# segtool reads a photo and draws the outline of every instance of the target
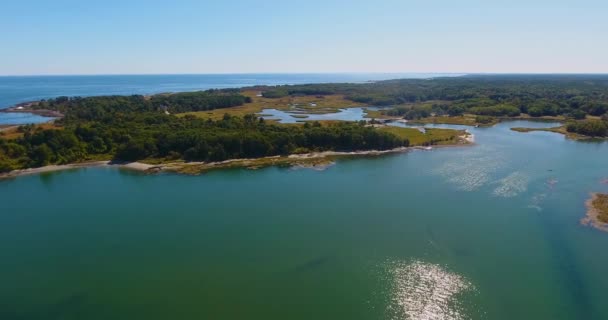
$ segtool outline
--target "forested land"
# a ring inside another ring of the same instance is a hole
[[[480,120],[490,122],[487,117],[518,117],[524,115],[534,118],[543,117],[561,117],[571,122],[567,125],[568,130],[582,134],[597,136],[606,136],[608,124],[608,75],[472,75],[463,77],[424,79],[413,79],[393,80],[359,84],[319,84],[284,86],[261,88],[265,97],[280,97],[288,95],[325,95],[340,94],[352,101],[377,106],[391,107],[384,112],[388,115],[413,120],[433,116],[459,116],[466,113],[480,116]]]
[[[361,123],[339,123],[328,125],[309,123],[302,125],[280,125],[268,123],[254,115],[235,117],[226,114],[223,119],[217,121],[201,119],[193,116],[178,117],[170,113],[232,107],[245,103],[249,99],[232,90],[202,92],[148,97],[140,96],[114,96],[79,98],[62,97],[41,102],[37,107],[61,111],[65,116],[55,122],[57,129],[45,130],[32,125],[18,127],[22,135],[15,139],[0,139],[0,171],[42,166],[50,164],[62,164],[101,159],[123,161],[134,161],[153,158],[158,159],[198,161],[220,161],[229,159],[250,158],[317,151],[385,150],[409,145],[409,141],[393,134],[381,131]]]
[[[195,161],[220,161],[228,159],[251,158],[315,151],[383,150],[409,145],[409,141],[386,130],[378,130],[361,123],[282,125],[268,122],[253,115],[235,117],[228,114],[217,120],[203,119],[192,116],[174,116],[179,113],[225,109],[229,112],[231,107],[242,106],[252,102],[252,98],[242,94],[242,88],[145,96],[60,97],[33,103],[31,108],[58,111],[64,115],[50,129],[37,126],[20,126],[16,138],[4,138],[0,132],[0,171],[101,159],[124,161],[133,161],[145,159],[161,159]],[[431,116],[456,117],[465,114],[473,114],[476,123],[494,123],[498,117],[556,117],[567,121],[566,130],[588,136],[608,137],[608,75],[569,75],[523,76],[497,75],[492,76],[471,76],[451,78],[393,80],[358,84],[318,84],[246,88],[261,91],[265,97],[340,95],[351,101],[373,106],[388,106],[383,112],[408,119],[419,119]]]

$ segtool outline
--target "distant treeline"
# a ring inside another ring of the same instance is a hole
[[[101,119],[116,112],[122,112],[127,113],[132,112],[165,111],[172,113],[178,113],[194,111],[202,111],[239,106],[251,102],[251,98],[241,95],[237,89],[227,89],[223,90],[214,90],[168,94],[160,94],[147,97],[141,95],[123,96],[70,97],[61,97],[41,101],[33,108],[57,110],[65,114],[68,120],[74,119],[78,121],[86,120]]]
[[[415,79],[393,80],[359,84],[318,84],[266,87],[263,92],[265,97],[280,97],[288,95],[318,95],[341,94],[350,100],[375,106],[389,106],[408,105],[401,113],[411,119],[429,113],[456,115],[467,113],[492,116],[516,116],[522,113],[535,117],[561,115],[580,119],[586,115],[601,116],[608,112],[608,76],[580,75],[547,75],[543,76],[521,75],[494,75],[492,76],[472,76],[430,79]],[[438,102],[430,105],[424,102]]]
[[[53,108],[64,113],[65,117],[56,121],[60,129],[44,130],[32,125],[19,127],[24,136],[13,140],[0,139],[0,171],[54,164],[64,164],[88,160],[111,159],[122,161],[133,161],[151,158],[175,160],[182,159],[190,161],[220,161],[228,159],[250,158],[316,151],[384,150],[409,145],[409,141],[360,123],[340,123],[322,126],[318,123],[290,126],[269,124],[251,114],[242,118],[225,115],[223,119],[217,121],[201,119],[193,116],[179,117],[167,114],[157,109],[167,105],[172,110],[205,110],[224,107],[245,102],[245,98],[235,93],[215,92],[148,97],[139,96],[120,97],[60,98],[47,101],[39,107]]]

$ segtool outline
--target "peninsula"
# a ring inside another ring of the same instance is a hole
[[[477,126],[489,126],[506,119],[532,119],[565,122],[564,127],[552,131],[585,137],[604,137],[608,135],[608,77],[587,75],[500,76],[496,75],[427,79],[406,79],[355,84],[341,83],[253,87],[151,95],[80,97],[64,97],[25,103],[7,110],[55,116],[56,120],[50,124],[4,127],[0,133],[0,171],[6,174],[12,171],[55,165],[83,164],[87,162],[110,161],[114,163],[142,162],[172,168],[197,168],[202,171],[214,168],[241,165],[259,167],[268,164],[301,164],[304,159],[318,159],[320,154],[374,154],[416,146],[468,144],[464,130],[438,129],[419,129],[385,125],[388,120],[415,123],[441,123]],[[306,121],[310,115],[338,113],[345,108],[363,108],[368,117],[350,121]],[[298,121],[294,124],[284,124],[265,117],[264,110],[283,110]],[[186,165],[193,163],[205,164],[201,166]],[[294,157],[313,154],[317,156]],[[280,160],[268,160],[278,156]]]
[[[241,94],[238,90],[210,90],[199,92],[156,95],[151,97],[139,96],[116,96],[61,98],[47,100],[31,105],[32,109],[53,110],[64,115],[51,124],[19,126],[2,132],[0,138],[0,169],[6,177],[37,172],[28,168],[47,167],[38,171],[58,170],[79,166],[118,163],[142,162],[180,171],[176,167],[187,167],[190,174],[195,167],[200,172],[212,169],[238,165],[256,167],[272,164],[293,164],[318,163],[319,158],[358,155],[378,154],[401,151],[410,146],[426,146],[438,144],[467,144],[463,130],[433,129],[423,133],[414,128],[388,128],[363,121],[357,122],[307,122],[290,125],[274,123],[254,114],[231,115],[227,112],[219,119],[203,118],[181,113],[199,110],[232,109],[252,102],[251,98]],[[148,169],[147,165],[133,167]]]

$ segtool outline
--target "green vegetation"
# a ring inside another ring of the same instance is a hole
[[[248,114],[254,114],[262,112],[265,109],[274,109],[286,111],[298,111],[306,114],[313,113],[317,114],[338,112],[341,108],[358,107],[363,105],[346,99],[341,95],[335,95],[319,96],[315,95],[307,96],[298,95],[275,98],[258,97],[260,91],[249,88],[240,91],[240,93],[248,98],[250,102],[245,103],[244,105],[230,108],[188,112],[179,114],[179,116],[192,115],[205,119],[219,120],[223,118],[224,114],[228,113],[232,116],[242,117]]]
[[[568,132],[575,133],[587,136],[596,137],[604,137],[608,136],[608,121],[604,120],[584,120],[580,121],[574,121],[567,124],[566,128]]]
[[[382,131],[391,133],[409,141],[411,146],[424,146],[448,144],[455,144],[460,143],[459,138],[467,133],[463,130],[441,129],[437,128],[427,129],[422,132],[421,130],[414,128],[406,128],[400,127],[386,126],[379,129]]]
[[[585,120],[575,120],[569,121],[566,125],[552,128],[513,128],[510,130],[521,132],[544,131],[559,133],[563,134],[570,139],[579,140],[593,138],[603,138],[608,137],[608,121],[605,119],[589,119]]]
[[[317,151],[385,150],[409,145],[409,141],[390,133],[378,130],[360,123],[336,123],[325,125],[318,123],[307,123],[303,125],[273,125],[253,115],[238,117],[226,115],[220,120],[202,119],[194,116],[176,117],[163,111],[196,110],[225,108],[245,102],[246,98],[231,91],[210,91],[177,96],[181,98],[164,95],[147,98],[140,96],[121,96],[78,98],[59,98],[43,102],[44,107],[59,110],[66,115],[55,123],[63,129],[46,129],[34,126],[23,126],[19,128],[21,135],[11,140],[0,138],[0,171],[7,171],[22,168],[96,160],[134,161],[151,158],[156,159],[198,161],[221,161],[229,159],[252,158]]]
[[[409,123],[420,124],[453,124],[457,125],[480,126],[491,126],[497,123],[499,119],[495,117],[487,116],[478,116],[467,114],[460,116],[434,116],[413,120]]]
[[[490,76],[470,76],[450,78],[393,80],[359,84],[317,84],[270,87],[259,87],[266,98],[280,98],[311,95],[341,95],[351,101],[373,106],[393,106],[384,110],[369,112],[374,118],[397,117],[424,122],[437,122],[438,117],[449,122],[448,118],[470,114],[479,116],[473,124],[478,125],[497,123],[496,118],[504,117],[508,118],[523,117],[583,120],[594,117],[598,118],[606,115],[608,111],[608,76],[602,75],[494,75]],[[582,134],[591,133],[596,135],[602,131],[597,128],[600,123],[583,123],[570,128]]]
[[[374,117],[400,117],[421,123],[445,123],[475,125],[492,125],[502,118],[542,117],[569,121],[566,126],[547,130],[575,135],[602,137],[608,136],[608,76],[592,75],[504,76],[472,76],[452,78],[394,80],[359,84],[317,84],[204,91],[172,94],[94,97],[61,97],[33,103],[31,108],[60,112],[65,116],[54,124],[4,129],[0,134],[0,171],[23,168],[104,159],[132,161],[145,159],[159,161],[222,161],[228,159],[256,158],[314,151],[385,150],[401,146],[443,143],[452,143],[457,135],[454,130],[443,132],[433,129],[424,134],[413,129],[374,128],[362,123],[309,123],[302,125],[283,125],[268,123],[252,114],[267,108],[297,111],[294,117],[303,118],[309,113],[335,112],[340,108],[367,105],[390,106],[383,110],[367,112]]]
[[[492,106],[484,107],[473,107],[468,110],[470,113],[482,116],[493,116],[498,117],[502,116],[515,117],[520,115],[521,113],[520,109],[510,104],[500,104]]]
[[[46,109],[59,111],[65,114],[65,120],[69,121],[96,120],[100,120],[118,113],[125,113],[159,111],[166,111],[170,113],[175,113],[219,109],[240,106],[251,101],[251,98],[242,95],[236,90],[211,90],[207,91],[190,92],[171,94],[163,94],[146,97],[140,95],[126,96],[105,96],[84,98],[80,97],[59,97],[55,99],[44,100],[31,107],[35,109]]]
[[[479,124],[486,125],[491,124],[495,124],[496,122],[495,118],[494,118],[487,116],[482,116],[480,115],[475,117],[475,122]]]

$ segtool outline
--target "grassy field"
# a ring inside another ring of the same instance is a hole
[[[466,114],[462,116],[441,116],[429,117],[411,121],[412,123],[429,124],[451,124],[456,125],[479,126],[483,127],[486,126],[492,126],[498,123],[500,119],[492,117],[491,119],[492,121],[488,123],[481,123],[477,121],[477,115]]]
[[[11,126],[0,131],[0,137],[8,140],[15,139],[19,138],[23,136],[23,133],[18,131],[18,126]],[[38,128],[46,130],[53,129],[61,130],[63,128],[52,123],[44,123],[42,124],[38,124],[34,130],[37,130]]]
[[[203,118],[220,119],[227,113],[231,115],[241,117],[247,114],[255,114],[260,112],[264,109],[274,109],[286,111],[289,110],[297,110],[303,113],[321,114],[326,113],[334,113],[339,111],[339,109],[353,107],[360,107],[364,105],[346,99],[341,95],[311,96],[291,96],[269,99],[271,98],[258,97],[258,91],[243,91],[242,94],[251,98],[253,101],[242,106],[237,107],[217,109],[208,111],[191,112],[178,114],[178,116],[192,115]]]
[[[436,128],[430,129],[426,129],[424,133],[415,128],[406,128],[400,127],[386,126],[378,129],[380,130],[394,134],[404,139],[408,139],[410,142],[410,146],[440,145],[453,144],[460,143],[460,136],[466,135],[465,130],[442,129]]]
[[[518,132],[526,133],[528,132],[541,131],[550,132],[562,134],[566,136],[566,138],[574,140],[581,140],[590,139],[590,137],[567,131],[566,126],[558,126],[560,127],[546,128],[531,128],[519,127],[511,128],[511,130]]]
[[[549,116],[533,117],[527,114],[522,113],[520,116],[507,118],[507,119],[514,120],[523,120],[544,121],[550,121],[561,122],[567,120],[567,118],[563,116]],[[596,118],[598,117],[587,116],[587,118]]]
[[[366,117],[370,119],[399,119],[402,117],[395,117],[386,115],[385,112],[387,110],[371,110],[367,108],[364,109],[364,110],[366,114]]]

